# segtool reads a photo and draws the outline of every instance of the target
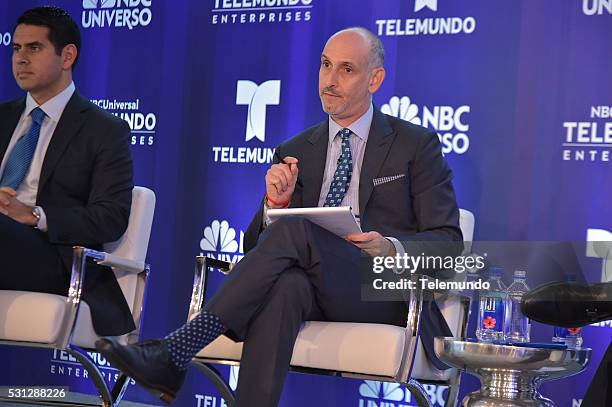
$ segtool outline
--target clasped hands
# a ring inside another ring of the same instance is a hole
[[[283,208],[288,206],[296,185],[299,171],[298,166],[298,160],[293,157],[287,156],[279,164],[273,164],[267,172],[265,178],[267,201],[269,208]],[[387,239],[379,233],[374,231],[362,233],[354,233],[347,236],[345,238],[373,257],[380,256],[395,256],[396,252],[395,247],[391,241]]]
[[[16,198],[17,194],[16,191],[9,187],[0,187],[0,213],[20,223],[32,226],[37,225],[37,218],[32,213],[33,207],[23,203]]]

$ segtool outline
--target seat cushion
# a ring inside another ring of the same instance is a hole
[[[390,325],[362,323],[330,322],[308,321],[301,329],[296,342],[291,362],[292,366],[306,367],[356,373],[389,376],[394,376],[399,367],[402,352],[404,347],[405,329],[400,327]],[[242,343],[236,343],[223,335],[201,351],[197,356],[202,357],[226,360],[240,360],[242,349]]]
[[[48,344],[51,348],[58,340],[62,327],[62,322],[68,310],[67,297],[51,294],[8,290],[0,292],[0,340],[6,340],[24,342],[32,342],[42,344]],[[92,328],[90,307],[82,300],[72,343],[75,345],[87,348],[93,348],[95,342],[99,337]]]
[[[298,336],[290,365],[297,366],[393,377],[398,371],[405,340],[405,328],[381,324],[334,322],[309,321],[304,324]],[[242,350],[242,342],[237,343],[222,335],[197,354],[198,357],[236,361],[240,361]],[[416,351],[412,374],[414,379],[442,381],[450,378],[451,370],[438,371],[428,360],[419,341]],[[460,330],[462,318],[461,304],[457,297],[451,297],[438,302],[442,313],[447,320],[453,333],[457,334]]]

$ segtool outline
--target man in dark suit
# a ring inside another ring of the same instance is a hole
[[[382,323],[406,326],[407,308],[404,302],[362,301],[360,271],[365,265],[371,270],[373,256],[392,256],[406,252],[414,255],[437,254],[435,242],[454,242],[449,254],[459,254],[462,248],[459,214],[451,182],[451,173],[441,153],[438,137],[434,132],[383,114],[372,105],[371,95],[378,90],[385,76],[383,65],[384,51],[378,38],[364,28],[352,28],[335,33],[327,42],[320,61],[319,88],[323,109],[330,115],[328,120],[297,135],[277,148],[274,163],[266,174],[266,196],[245,235],[246,256],[233,268],[228,279],[208,303],[200,315],[162,340],[124,347],[111,339],[103,339],[96,346],[111,363],[142,384],[171,401],[179,387],[190,360],[200,349],[222,333],[236,340],[244,340],[236,402],[240,406],[272,406],[278,403],[297,335],[303,321],[312,320]],[[292,217],[270,222],[266,211],[271,208],[331,206],[348,205],[360,216],[361,229],[367,232],[340,237],[302,218]],[[450,334],[437,307],[427,307],[422,339],[433,347],[433,335]]]
[[[129,140],[130,128],[125,122],[99,108],[78,94],[72,80],[72,71],[77,61],[80,48],[80,34],[77,25],[66,12],[55,7],[39,7],[25,12],[18,19],[13,38],[13,73],[19,87],[28,92],[26,97],[0,105],[0,237],[0,257],[3,262],[0,289],[44,292],[67,296],[68,292],[73,245],[101,249],[103,244],[117,240],[126,230],[130,210],[133,172]],[[135,329],[130,311],[112,271],[92,263],[87,268],[82,299],[91,307],[94,328],[100,335],[119,335]]]

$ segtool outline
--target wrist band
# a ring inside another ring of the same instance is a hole
[[[267,193],[267,191],[265,195],[266,200],[274,205],[281,206],[284,208],[288,207],[290,201],[282,202],[277,202],[271,199]]]

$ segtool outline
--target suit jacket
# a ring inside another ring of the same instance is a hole
[[[442,155],[439,140],[435,133],[427,129],[382,113],[375,108],[363,160],[359,185],[359,204],[362,231],[377,231],[383,235],[397,238],[404,246],[407,252],[420,254],[423,250],[432,255],[440,250],[435,242],[447,241],[456,242],[451,249],[455,255],[462,251],[462,235],[459,226],[459,213],[452,183],[452,173]],[[317,207],[322,185],[327,152],[329,127],[327,121],[306,130],[280,145],[276,150],[273,162],[277,163],[286,156],[293,156],[299,160],[299,181],[291,200],[290,207]],[[244,241],[245,252],[254,247],[262,230],[263,201],[245,234]],[[374,179],[404,175],[391,181],[375,186]],[[449,246],[443,245],[447,251]]]
[[[359,186],[359,204],[362,231],[377,231],[383,235],[397,238],[403,245],[407,254],[436,256],[459,255],[463,248],[462,235],[459,225],[459,212],[452,184],[452,173],[442,155],[438,135],[430,130],[384,114],[375,108],[362,163]],[[290,207],[317,207],[322,185],[329,138],[329,124],[327,120],[306,130],[280,145],[276,150],[273,162],[277,163],[286,156],[293,156],[299,160],[299,181],[291,200]],[[447,369],[446,365],[437,359],[433,347],[433,337],[438,336],[453,336],[430,292],[426,292],[421,318],[420,335],[424,349],[430,361],[439,369]],[[263,228],[263,202],[247,230],[244,239],[245,252],[254,247]],[[385,177],[387,182],[374,184],[374,180]]]
[[[36,205],[43,208],[47,219],[49,243],[57,248],[65,271],[70,270],[72,262],[72,246],[79,245],[101,250],[103,244],[117,240],[126,231],[130,210],[133,185],[133,170],[130,146],[130,129],[126,122],[101,109],[81,96],[75,91],[65,108],[52,137],[43,161],[39,182]],[[103,335],[119,335],[135,329],[130,311],[112,271],[107,267],[98,266],[92,263],[87,266],[84,283],[83,298],[91,308],[94,327],[97,333]],[[0,157],[4,156],[13,132],[25,107],[25,98],[0,105]],[[19,259],[8,259],[16,264]]]

